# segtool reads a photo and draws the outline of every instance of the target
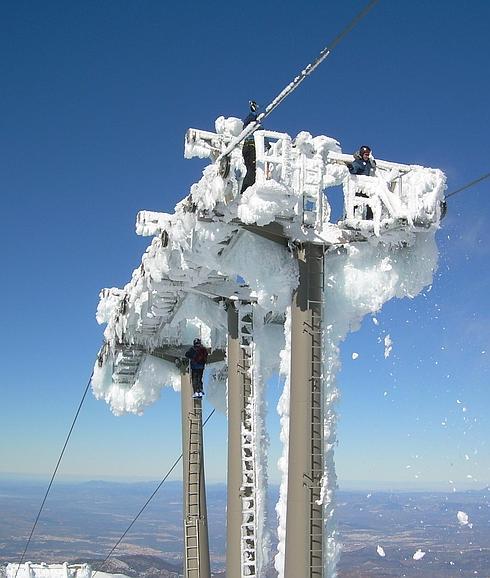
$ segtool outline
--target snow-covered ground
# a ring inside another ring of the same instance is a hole
[[[6,578],[91,578],[93,573],[91,566],[87,564],[75,564],[69,565],[68,563],[58,564],[48,564],[44,563],[38,564],[27,562],[20,565],[13,563],[7,565],[6,570]],[[104,574],[96,573],[103,578]]]

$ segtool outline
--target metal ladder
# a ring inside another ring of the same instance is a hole
[[[240,536],[241,564],[241,578],[253,578],[257,576],[256,554],[257,546],[257,520],[256,497],[256,461],[255,448],[256,428],[254,384],[251,372],[254,345],[253,340],[253,308],[251,304],[240,303],[238,310],[238,327],[240,350],[239,370],[242,375],[242,409],[241,446],[242,480],[241,491],[242,513],[242,519]]]
[[[188,476],[188,504],[187,513],[184,525],[185,555],[186,559],[185,572],[185,578],[200,578],[200,570],[199,533],[199,522],[201,515],[200,482],[202,463],[202,404],[200,399],[193,399],[193,409],[189,414],[189,453]]]
[[[302,194],[302,225],[306,227],[313,227],[321,230],[323,223],[324,201],[322,185],[323,181],[323,167],[315,158],[309,159],[302,153],[299,174],[299,190]]]
[[[322,387],[323,365],[322,357],[323,349],[322,323],[324,304],[324,260],[323,247],[319,256],[319,246],[314,246],[315,252],[308,260],[308,307],[311,311],[311,324],[308,330],[311,340],[311,366],[310,407],[311,411],[310,428],[311,445],[310,450],[310,482],[309,486],[310,528],[310,578],[323,578],[323,545],[324,523],[323,505],[317,503],[320,499],[324,469],[323,448],[323,402]],[[316,263],[312,267],[310,259],[315,259]],[[310,246],[310,252],[314,247]],[[317,299],[311,299],[314,295]]]

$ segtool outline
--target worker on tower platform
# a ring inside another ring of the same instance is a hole
[[[364,145],[360,147],[358,152],[354,153],[354,159],[355,159],[353,163],[346,163],[350,173],[356,175],[375,176],[376,168],[376,163],[374,159],[371,154],[371,147]]]
[[[253,134],[246,138],[243,144],[242,153],[244,161],[247,171],[241,187],[241,193],[243,193],[247,188],[255,183],[256,173],[256,157],[255,142]],[[243,128],[246,128],[248,125],[257,120],[259,107],[256,102],[252,100],[253,101],[249,101],[250,111],[246,118],[243,121]]]
[[[371,148],[366,145],[360,147],[358,152],[354,153],[354,163],[346,163],[348,169],[351,174],[369,176],[375,176],[376,168],[376,163],[371,153],[372,153]],[[366,206],[366,211],[365,220],[373,220],[373,213],[371,207]],[[356,191],[355,196],[367,198],[367,194],[361,191]]]
[[[208,351],[202,344],[200,339],[196,338],[193,342],[193,346],[184,355],[190,360],[191,378],[193,390],[193,398],[200,398],[204,395],[203,388],[203,374],[208,356]]]

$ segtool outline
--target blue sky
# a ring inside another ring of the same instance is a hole
[[[89,376],[103,334],[94,317],[100,288],[125,285],[149,241],[134,235],[135,215],[141,209],[169,212],[200,176],[203,162],[183,159],[183,137],[188,127],[212,130],[216,116],[245,116],[250,97],[266,105],[345,25],[365,4],[356,0],[297,2],[273,0],[257,5],[222,1],[169,3],[155,1],[5,2],[0,6],[0,104],[0,187],[3,217],[0,231],[3,261],[1,354],[2,358],[0,474],[50,475]],[[389,302],[378,316],[378,327],[369,319],[344,342],[337,461],[340,484],[368,487],[380,483],[425,488],[442,481],[442,487],[480,487],[490,482],[489,354],[489,250],[486,232],[490,211],[489,180],[449,200],[449,212],[438,235],[441,262],[432,289],[412,300]],[[301,130],[337,137],[346,153],[367,142],[378,158],[441,168],[447,174],[449,192],[488,172],[489,82],[488,70],[490,3],[480,0],[469,2],[381,1],[313,75],[267,119],[267,127],[294,135]],[[141,417],[114,418],[105,404],[88,397],[60,470],[61,477],[160,479],[180,453],[179,402],[177,394],[165,390],[161,400]],[[224,479],[224,416],[215,416],[206,430],[208,479]],[[274,409],[280,386],[275,379],[270,384],[270,426],[273,439],[279,431]],[[393,354],[385,361],[381,340],[388,333],[394,341]],[[272,463],[279,454],[278,442],[272,441]]]

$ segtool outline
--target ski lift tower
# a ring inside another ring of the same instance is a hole
[[[106,342],[99,355],[95,379],[104,392],[99,397],[126,399],[138,381],[145,379],[145,367],[150,359],[164,360],[173,371],[187,349],[179,323],[186,324],[190,309],[178,316],[180,308],[200,298],[198,307],[215,308],[209,315],[209,327],[214,326],[212,316],[228,312],[220,327],[227,327],[228,429],[227,574],[234,578],[264,578],[267,569],[263,557],[263,504],[259,498],[264,484],[258,454],[263,427],[257,414],[258,390],[254,365],[259,345],[255,341],[256,326],[268,323],[284,323],[284,313],[258,307],[257,295],[233,273],[235,248],[247,234],[267,239],[267,244],[297,264],[297,286],[291,280],[291,312],[289,442],[284,567],[284,578],[327,578],[326,563],[332,543],[332,504],[328,497],[329,451],[324,425],[331,401],[326,378],[326,277],[332,254],[347,250],[348,244],[391,239],[401,231],[408,236],[438,228],[444,181],[441,171],[377,160],[377,177],[351,176],[345,165],[354,157],[342,154],[335,139],[301,133],[294,139],[283,133],[256,129],[252,136],[256,153],[256,182],[242,192],[245,169],[239,138],[240,120],[219,118],[216,133],[190,129],[186,134],[185,157],[210,158],[212,162],[187,198],[177,205],[174,215],[142,211],[138,216],[137,232],[154,238],[126,288],[102,291],[99,322],[107,322]],[[188,371],[181,369],[184,506],[184,578],[210,578],[202,428],[202,401],[192,398]],[[329,187],[343,186],[345,217],[336,223],[330,222]],[[210,363],[224,358],[225,335],[208,359]],[[261,206],[260,219],[249,207]],[[150,374],[156,375],[160,369],[152,366]],[[211,266],[202,266],[204,254]],[[368,219],[368,206],[374,218]]]
[[[224,217],[245,230],[289,247],[298,264],[299,282],[293,294],[291,312],[290,410],[286,534],[284,569],[284,578],[324,578],[328,536],[325,530],[331,515],[322,495],[326,464],[324,424],[326,407],[324,376],[325,350],[325,276],[330,250],[402,230],[409,234],[439,226],[442,189],[440,175],[430,169],[378,160],[379,178],[357,177],[349,174],[345,164],[354,161],[352,155],[344,155],[333,142],[325,142],[316,148],[311,138],[299,137],[293,141],[287,134],[257,129],[253,135],[256,154],[256,181],[249,191],[240,191],[243,172],[240,138],[191,129],[186,134],[186,157],[207,156],[216,162],[216,171],[222,180],[222,195],[213,208],[202,212],[201,218],[219,221]],[[245,425],[254,421],[254,388],[247,371],[253,344],[253,306],[248,306],[246,315],[238,315],[233,305],[229,311],[228,371],[228,420],[229,434],[227,576],[263,576],[263,569],[254,565],[260,546],[254,539],[253,498],[255,479],[253,459],[247,459],[254,445],[254,431]],[[269,195],[272,182],[282,185],[285,197],[290,196],[294,199],[287,210],[278,210],[267,225],[251,225],[240,220],[238,206],[256,196]],[[344,185],[345,216],[338,224],[330,223],[330,209],[324,189],[337,185]],[[367,217],[367,207],[372,208],[373,220]],[[247,540],[248,528],[252,539]]]

